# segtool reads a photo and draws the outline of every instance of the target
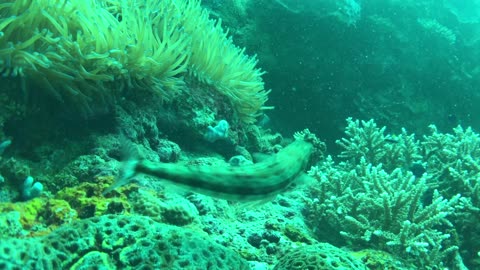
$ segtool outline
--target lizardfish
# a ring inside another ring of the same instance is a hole
[[[120,186],[128,183],[132,177],[138,174],[144,174],[156,177],[196,192],[219,198],[235,201],[251,201],[268,199],[287,190],[298,179],[304,176],[304,172],[308,165],[312,164],[312,159],[318,158],[319,152],[323,151],[324,145],[310,131],[306,130],[295,134],[295,140],[276,154],[259,163],[238,167],[189,166],[171,163],[162,163],[145,160],[130,160],[125,162],[124,166],[114,184],[105,190],[105,194]]]

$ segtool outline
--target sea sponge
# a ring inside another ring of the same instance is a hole
[[[249,57],[228,38],[220,23],[210,19],[198,0],[61,0],[57,1],[41,0],[28,0],[16,1],[10,0],[0,3],[0,73],[5,77],[18,77],[23,90],[32,90],[39,87],[66,106],[74,106],[86,115],[92,113],[92,106],[110,104],[123,89],[145,89],[157,92],[167,100],[173,98],[183,87],[183,75],[192,74],[195,78],[212,86],[229,99],[238,118],[245,122],[252,122],[268,98],[261,76],[263,72],[256,68],[257,60],[253,57]]]

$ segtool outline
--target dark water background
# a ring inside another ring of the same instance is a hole
[[[230,28],[235,42],[241,46],[246,46],[249,52],[258,54],[260,66],[268,72],[264,77],[268,88],[273,90],[270,96],[270,103],[276,109],[268,113],[276,127],[287,134],[306,127],[323,136],[331,147],[335,147],[332,142],[341,135],[347,117],[366,119],[374,118],[380,126],[387,125],[395,133],[403,126],[410,132],[422,134],[432,122],[444,132],[458,125],[478,127],[480,123],[479,111],[480,49],[480,1],[471,0],[463,1],[450,0],[432,1],[356,1],[352,0],[336,1],[295,0],[272,1],[211,1],[203,1],[213,12],[222,17],[224,24]]]

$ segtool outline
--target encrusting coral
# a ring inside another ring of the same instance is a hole
[[[109,104],[118,96],[118,92],[126,87],[136,89],[146,89],[157,92],[168,101],[183,87],[183,75],[191,74],[198,80],[211,85],[229,99],[238,118],[245,122],[252,122],[268,99],[261,76],[263,72],[256,68],[257,60],[253,57],[249,57],[228,38],[220,23],[209,19],[208,14],[200,5],[199,0],[184,0],[180,1],[166,0],[130,1],[122,0],[75,0],[71,1],[24,0],[20,1],[7,1],[0,4],[0,72],[5,77],[18,77],[23,90],[32,90],[38,86],[67,106],[75,106],[88,114],[95,105]]]
[[[12,212],[17,212],[19,216],[19,223],[27,230],[40,226],[45,226],[44,230],[34,230],[30,233],[34,235],[41,233],[46,233],[50,230],[63,224],[67,224],[77,219],[82,219],[109,214],[127,214],[132,210],[127,198],[128,194],[137,190],[134,184],[119,190],[115,197],[105,197],[101,196],[101,192],[113,181],[113,177],[109,176],[104,177],[98,177],[95,179],[96,183],[85,182],[73,187],[68,187],[61,190],[53,197],[42,196],[23,202],[8,202],[0,203],[0,213]]]

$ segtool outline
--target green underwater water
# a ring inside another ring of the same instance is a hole
[[[478,113],[478,40],[480,36],[478,29],[478,1],[470,1],[288,1],[257,1],[249,7],[249,20],[237,22],[233,12],[224,23],[232,23],[234,39],[247,46],[252,53],[258,54],[262,66],[269,72],[264,76],[268,88],[274,89],[270,96],[271,104],[277,107],[271,113],[284,131],[292,132],[306,126],[325,135],[331,145],[341,135],[344,118],[351,117],[375,120],[382,125],[386,125],[398,132],[402,126],[411,132],[423,134],[432,122],[445,132],[459,124],[474,127],[479,125]],[[249,39],[248,34],[251,28],[255,31]],[[352,11],[356,5],[360,5],[357,11]],[[255,28],[248,25],[254,20]],[[278,4],[283,2],[290,9]],[[349,13],[352,17],[346,18]]]
[[[480,19],[480,0],[201,0],[201,7],[207,13],[185,11],[187,3],[198,3],[193,0],[143,0],[33,1],[7,0],[0,3],[0,269],[286,269],[480,269]],[[81,39],[88,29],[74,23],[88,18],[82,12],[91,6],[113,21],[104,20],[97,27],[109,32],[89,35],[104,41]],[[135,8],[139,23],[159,34],[150,36],[145,28],[127,25],[116,33],[113,26],[128,21],[126,8]],[[39,9],[40,24],[34,18],[14,31],[7,27]],[[13,4],[31,6],[13,17],[9,12]],[[229,34],[213,34],[220,25],[201,20],[219,20]],[[207,14],[201,18],[185,14]],[[244,96],[236,90],[251,91]],[[112,45],[106,51],[101,44]]]

